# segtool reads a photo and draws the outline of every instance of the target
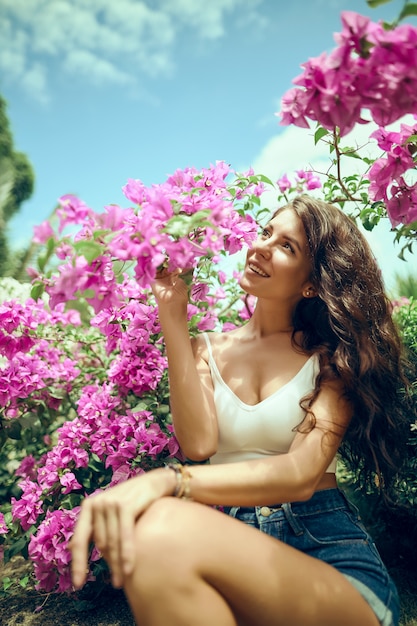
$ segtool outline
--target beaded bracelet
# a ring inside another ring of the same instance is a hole
[[[192,476],[188,468],[178,463],[168,463],[165,467],[174,471],[176,476],[176,485],[173,496],[178,498],[188,500],[192,500],[191,494],[191,490],[190,481]]]

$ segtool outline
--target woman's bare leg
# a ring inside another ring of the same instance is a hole
[[[273,626],[378,626],[378,621],[369,606],[359,593],[342,575],[329,565],[310,557],[242,523],[203,505],[168,498],[164,498],[154,503],[137,523],[136,564],[132,576],[126,581],[125,591],[136,620],[139,626],[226,626],[267,624]]]

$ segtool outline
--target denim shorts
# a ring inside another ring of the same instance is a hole
[[[316,492],[310,500],[265,507],[224,507],[225,513],[276,538],[305,553],[326,562],[340,571],[361,594],[372,608],[382,626],[399,626],[399,602],[397,590],[384,565],[373,541],[363,526],[357,510],[339,489],[329,489]]]

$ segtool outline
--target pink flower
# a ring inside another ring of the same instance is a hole
[[[74,473],[70,471],[65,471],[59,479],[60,482],[63,487],[62,494],[66,494],[72,491],[77,490],[82,488],[82,486],[76,479]]]
[[[401,307],[405,306],[409,306],[411,302],[409,298],[403,296],[393,300],[391,302],[394,312],[398,311]]]
[[[409,224],[417,220],[417,184],[410,186],[408,186],[402,178],[400,178],[397,185],[392,185],[390,190],[391,196],[386,202],[386,209],[391,222],[394,227],[400,223]]]
[[[11,499],[13,520],[18,520],[20,523],[24,531],[28,530],[37,520],[42,513],[42,501],[41,497],[42,493],[42,489],[34,482],[29,479],[25,479],[20,483],[20,487],[22,490],[22,494],[19,500],[13,497]]]
[[[26,477],[33,481],[36,477],[35,467],[36,461],[33,455],[28,455],[23,459],[15,473],[17,476]]]
[[[281,178],[277,180],[277,184],[279,188],[281,193],[284,193],[290,189],[292,185],[286,173]]]
[[[363,45],[368,35],[373,29],[373,24],[369,18],[351,11],[343,11],[341,15],[341,19],[343,27],[342,32],[335,34],[335,40],[338,44],[351,46],[358,54],[363,54]]]
[[[281,103],[281,109],[280,113],[282,117],[281,121],[281,125],[288,125],[293,124],[296,126],[303,128],[309,128],[309,124],[307,120],[307,108],[308,96],[307,92],[297,88],[292,88],[287,91],[282,98]]]
[[[45,244],[49,238],[55,238],[55,234],[52,228],[50,223],[48,221],[44,221],[39,225],[33,227],[34,233],[32,240],[35,243],[41,244]]]
[[[235,323],[229,322],[225,322],[222,327],[222,331],[224,332],[228,332],[237,328],[237,326]]]
[[[209,285],[205,283],[193,283],[191,290],[191,298],[196,302],[205,300],[209,291]]]
[[[220,284],[225,284],[227,280],[227,276],[225,272],[221,270],[219,270],[217,274],[217,278],[218,278]]]
[[[309,191],[317,188],[321,188],[322,184],[318,176],[311,171],[307,170],[297,170],[296,173],[298,180],[298,184],[305,188]]]
[[[0,512],[0,535],[4,535],[8,533],[9,531],[5,522],[4,514]]]
[[[78,224],[87,218],[92,214],[92,210],[82,201],[75,196],[70,194],[67,194],[60,197],[58,201],[61,207],[56,210],[56,214],[59,219],[59,232],[61,233],[67,225]]]

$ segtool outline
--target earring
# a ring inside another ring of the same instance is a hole
[[[305,294],[305,297],[310,297],[310,290],[307,290]]]

